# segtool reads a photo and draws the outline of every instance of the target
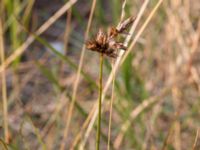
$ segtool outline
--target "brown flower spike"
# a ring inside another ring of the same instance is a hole
[[[102,53],[110,57],[115,58],[118,56],[117,53],[117,51],[118,49],[125,50],[128,48],[122,44],[124,43],[118,42],[117,42],[115,38],[120,34],[126,34],[125,31],[134,21],[134,18],[132,17],[129,18],[123,21],[116,27],[109,27],[109,28],[106,35],[101,28],[98,32],[95,39],[89,40],[86,44],[87,49],[94,51],[96,51],[100,53]]]

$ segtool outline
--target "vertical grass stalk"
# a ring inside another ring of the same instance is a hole
[[[65,145],[65,141],[68,135],[70,125],[73,112],[74,108],[74,106],[76,99],[77,92],[80,78],[80,74],[82,69],[84,56],[85,54],[85,45],[83,45],[81,52],[77,74],[73,87],[72,95],[72,99],[69,107],[69,111],[67,113],[67,119],[65,124],[66,124],[64,129],[63,140],[61,143],[60,150],[64,150]],[[90,14],[86,30],[84,37],[85,41],[88,37],[88,36],[91,25],[93,17],[96,4],[96,0],[93,0],[92,3]]]
[[[4,128],[4,132],[5,142],[7,143],[9,142],[9,138],[8,123],[8,117],[7,102],[7,98],[6,83],[6,77],[5,68],[3,68],[3,70],[1,74],[2,80],[2,91],[3,107],[3,112]],[[5,60],[4,46],[3,35],[3,28],[1,18],[0,19],[0,54],[1,64],[3,64]]]
[[[99,73],[99,92],[98,107],[98,117],[97,128],[96,143],[96,150],[99,150],[100,146],[100,141],[101,125],[101,113],[102,97],[102,84],[103,68],[103,53],[100,54],[100,59],[99,70],[100,68]]]
[[[113,102],[114,98],[114,89],[115,83],[114,85],[115,81],[115,74],[113,75],[112,88],[112,92],[110,104],[110,110],[109,121],[108,136],[107,150],[110,150],[110,143],[111,131],[112,117]],[[112,67],[114,66],[114,62],[113,60]]]

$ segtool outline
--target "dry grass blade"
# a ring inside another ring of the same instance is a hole
[[[128,49],[123,57],[121,61],[122,64],[126,58],[135,45],[137,41],[143,32],[144,30],[147,26],[150,21],[154,15],[156,11],[157,11],[161,4],[162,4],[163,0],[159,0],[155,7],[153,9],[148,17],[140,29],[136,35],[134,39],[130,45]]]
[[[71,6],[77,2],[77,0],[71,0],[69,1],[61,8],[50,18],[35,32],[35,35],[39,36],[41,34],[45,31],[54,23],[68,10]],[[35,37],[33,36],[29,36],[25,42],[11,54],[12,55],[8,57],[3,64],[1,64],[0,68],[0,72],[2,72],[4,68],[8,67],[11,63],[25,51],[35,39]]]
[[[163,143],[162,149],[160,150],[166,150],[167,149],[167,145],[170,143],[171,137],[173,133],[174,127],[174,123],[173,121],[169,129],[165,139]]]
[[[3,66],[1,74],[2,82],[2,92],[3,108],[3,112],[4,128],[4,134],[5,142],[8,143],[9,141],[8,123],[8,113],[7,106],[8,108],[7,103],[7,97],[6,82],[6,72],[4,67]],[[3,30],[1,18],[0,19],[0,50],[1,64],[3,64],[5,60],[4,42],[3,37]]]
[[[63,39],[64,45],[64,54],[67,55],[68,48],[69,44],[69,40],[71,31],[71,26],[72,12],[72,8],[71,8],[67,11],[66,24],[65,31]],[[61,78],[63,74],[64,69],[63,71],[64,68],[64,64],[65,63],[61,62],[60,71]]]
[[[128,0],[123,0],[122,7],[122,9],[120,21],[121,23],[124,19],[125,15],[125,8],[127,1]]]
[[[172,87],[169,87],[164,89],[158,94],[160,95],[154,96],[153,96],[145,100],[132,111],[129,118],[122,124],[120,131],[114,142],[114,146],[116,149],[120,146],[123,139],[125,133],[128,129],[130,126],[132,121],[141,113],[148,107],[153,104],[161,100],[162,100],[163,97],[170,92],[171,88]]]
[[[82,135],[85,129],[88,125],[90,120],[91,119],[94,112],[94,110],[92,114],[91,112],[89,115],[82,126],[81,130],[79,132],[76,136],[74,140],[73,141],[72,146],[71,144],[70,150],[74,150],[75,147],[78,143],[81,138]],[[84,137],[83,139],[85,139]]]
[[[200,129],[198,129],[196,133],[195,141],[194,142],[192,150],[196,150],[197,148],[197,146],[196,148],[199,136],[199,133]]]
[[[71,120],[73,110],[76,97],[78,87],[79,83],[81,70],[83,65],[83,60],[85,52],[86,46],[85,48],[85,43],[82,48],[81,53],[79,64],[77,72],[77,75],[74,83],[72,96],[72,100],[70,104],[69,109],[67,116],[66,125],[64,130],[63,141],[62,141],[60,149],[63,150],[65,146],[65,140],[67,136]],[[86,40],[88,37],[89,31],[90,29],[93,16],[96,4],[96,0],[93,0],[91,8],[91,10],[88,23],[87,26],[87,27],[84,38]]]
[[[179,120],[177,118],[174,123],[174,146],[176,150],[181,150],[181,133],[180,128],[181,130],[181,124]],[[179,116],[180,108],[181,110],[180,106],[181,96],[181,91],[177,86],[173,86],[172,89],[172,91],[173,103],[176,115]]]
[[[59,113],[63,108],[64,107],[65,107],[68,100],[68,98],[66,96],[66,92],[64,92],[60,95],[59,100],[59,101],[56,105],[55,111],[53,113],[44,127],[43,127],[41,135],[43,139],[45,137],[48,131],[51,127],[53,122],[55,121],[57,116]]]
[[[66,28],[64,36],[64,44],[65,48],[64,49],[66,55],[68,47],[69,39],[70,32],[71,28],[70,30],[71,26],[71,21],[72,13],[72,9],[71,8],[68,10],[66,24]]]

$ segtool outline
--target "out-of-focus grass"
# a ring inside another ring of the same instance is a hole
[[[34,2],[34,0],[26,1],[20,2],[22,1],[17,0],[15,1],[9,0],[5,0],[1,3],[5,2],[4,3],[5,8],[6,16],[7,21],[6,19],[7,24],[6,28],[8,33],[9,33],[9,40],[11,47],[9,47],[13,50],[17,49],[20,45],[25,37],[25,33],[21,32],[21,29],[18,23],[15,18],[16,18],[20,19],[25,26],[28,26],[30,18],[30,16]],[[16,68],[17,66],[20,61],[20,57],[16,59],[13,64]],[[23,8],[23,15],[21,15],[21,12]]]
[[[177,1],[170,0],[164,2],[154,17],[141,36],[132,53],[130,53],[116,75],[114,96],[112,124],[111,131],[111,141],[113,149],[161,149],[164,143],[167,149],[183,150],[192,149],[197,129],[200,124],[198,119],[199,113],[199,64],[198,59],[194,61],[194,56],[199,56],[199,43],[200,19],[198,15],[200,3],[194,0],[190,2],[183,0],[181,4]],[[7,88],[9,105],[8,106],[8,115],[9,133],[11,137],[11,142],[4,148],[13,149],[58,149],[62,138],[66,117],[64,115],[68,108],[72,95],[72,88],[78,67],[80,49],[83,43],[85,29],[91,4],[92,1],[78,1],[72,9],[71,32],[69,39],[67,54],[65,56],[52,46],[52,41],[63,41],[62,37],[65,30],[66,16],[56,21],[55,25],[48,30],[41,36],[35,36],[36,40],[21,57],[16,58],[13,63],[14,67],[7,68]],[[32,25],[42,24],[43,20],[51,17],[53,13],[63,5],[63,2],[56,3],[54,2],[18,0],[1,0],[1,15],[3,23],[6,58],[22,44],[31,33],[25,31],[22,26],[34,33]],[[69,135],[66,141],[66,149],[69,149],[75,137],[79,132],[97,97],[98,60],[98,55],[88,51],[85,56],[73,115]],[[97,4],[90,34],[91,36],[100,27],[104,27],[116,25],[120,20],[122,1],[110,0],[112,1],[97,1]],[[102,137],[101,146],[102,150],[106,148],[107,140],[109,102],[111,93],[106,95],[106,101],[103,106]],[[126,16],[132,15],[137,16],[143,1],[133,1],[127,0],[127,4],[125,8]],[[146,100],[152,96],[159,99],[149,107],[145,107],[132,121],[132,112]],[[158,0],[154,0],[150,2],[136,30],[137,31],[144,22],[152,8],[157,4]],[[88,139],[85,149],[94,149],[96,124]],[[110,60],[106,58],[104,68],[104,85],[111,71]],[[3,138],[2,129],[0,128],[0,149],[6,144]],[[130,124],[125,132],[121,132],[121,126],[128,120]],[[162,90],[169,86],[171,90],[162,96],[158,96]],[[63,62],[63,72],[60,76],[60,62]],[[2,116],[2,112],[0,109],[0,126],[3,124]],[[14,76],[18,78],[18,86],[13,80]],[[38,8],[45,16],[37,12]],[[32,121],[28,121],[25,116],[28,116]],[[195,147],[199,148],[198,141]],[[122,137],[120,142],[117,137]],[[17,96],[13,98],[17,90]],[[36,72],[31,75],[31,71]],[[2,106],[2,101],[0,101],[0,106]],[[16,101],[21,101],[21,105]],[[79,143],[75,146],[79,147]]]

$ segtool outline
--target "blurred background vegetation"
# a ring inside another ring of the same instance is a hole
[[[0,36],[1,66],[0,71],[1,75],[0,128],[0,149],[21,150],[25,149],[34,150],[38,149],[51,150],[60,149],[60,145],[64,140],[66,150],[70,149],[86,149],[91,150],[95,149],[95,141],[96,125],[88,136],[83,124],[97,100],[98,94],[99,54],[87,50],[84,55],[82,69],[76,95],[75,107],[73,111],[68,136],[63,139],[69,105],[72,99],[82,48],[87,37],[85,33],[94,0],[71,0],[72,4],[67,0],[0,0]],[[200,0],[164,0],[161,4],[135,45],[116,74],[114,90],[108,89],[103,105],[101,143],[101,150],[106,149],[107,145],[110,103],[112,91],[114,95],[111,132],[111,149],[132,150],[158,150],[162,149],[177,150],[200,149],[200,138],[198,138],[198,130],[200,126],[200,21]],[[93,37],[98,29],[117,25],[120,20],[123,0],[97,0],[94,9],[94,13],[89,31],[89,37]],[[147,4],[136,28],[132,40],[140,29],[159,0],[127,0],[124,9],[126,18],[130,16],[137,16],[145,2]],[[103,83],[105,85],[112,69],[112,60],[105,57]],[[63,6],[64,10],[59,17],[54,16]],[[46,29],[43,25],[49,18],[56,20],[47,22]],[[76,144],[76,136],[82,132],[82,135]],[[42,25],[44,30],[40,28]]]

